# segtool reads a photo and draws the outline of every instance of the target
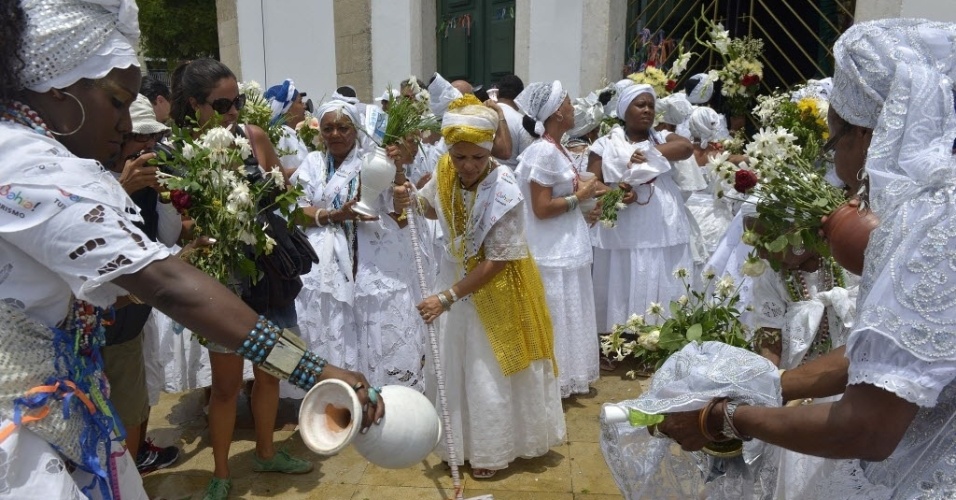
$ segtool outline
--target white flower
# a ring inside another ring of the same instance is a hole
[[[676,77],[683,73],[686,69],[690,59],[692,53],[688,52],[684,52],[679,55],[676,61],[672,64],[670,72],[672,77]]]
[[[686,306],[689,300],[689,299],[686,294],[681,296],[677,299],[677,303],[682,307]]]
[[[640,327],[645,325],[644,317],[635,313],[628,318],[626,325],[627,329],[631,330],[635,330]]]
[[[223,127],[215,127],[204,134],[201,138],[202,145],[208,149],[215,150],[225,149],[231,147],[234,143],[235,138],[233,134]]]
[[[181,152],[182,157],[186,160],[192,160],[196,155],[196,148],[191,144],[187,143],[182,147]]]
[[[256,245],[256,238],[254,234],[248,231],[243,230],[239,236],[240,241],[249,245]]]
[[[765,261],[757,257],[753,257],[747,259],[741,268],[741,274],[752,277],[757,277],[761,275],[765,272],[767,265]]]
[[[615,225],[614,221],[608,220],[601,220],[602,225],[606,228],[611,228],[615,227]]]
[[[659,330],[654,330],[646,334],[639,336],[637,340],[638,344],[645,349],[649,351],[656,351],[658,347],[660,332]]]
[[[651,302],[649,307],[646,313],[648,315],[655,315],[659,316],[662,314],[663,308],[661,304],[657,302]]]
[[[711,268],[707,268],[702,274],[703,279],[706,280],[711,280],[716,276],[715,271]]]
[[[715,291],[718,296],[723,297],[729,297],[732,292],[733,292],[735,283],[733,277],[729,275],[724,275],[715,285]]]
[[[265,237],[264,254],[271,254],[276,242],[273,238],[266,234]]]
[[[227,198],[226,210],[233,214],[241,212],[252,205],[252,201],[251,194],[248,187],[245,183],[237,183],[233,188]]]
[[[250,81],[239,83],[240,93],[246,93],[261,94],[262,90],[261,85],[257,82],[251,79]]]
[[[622,210],[626,208],[626,204],[622,203],[623,202],[619,202],[615,204],[615,208],[619,210]]]
[[[674,272],[674,276],[681,279],[686,278],[688,277],[689,273],[687,269],[683,267],[678,267]]]
[[[266,173],[266,174],[276,186],[280,186],[281,187],[285,185],[285,177],[280,167],[276,167]]]
[[[751,246],[755,246],[759,241],[759,236],[756,232],[749,230],[744,230],[741,240],[744,243]]]
[[[238,147],[239,151],[240,158],[244,160],[248,158],[252,153],[252,147],[250,142],[247,138],[243,137],[234,137],[234,144]]]

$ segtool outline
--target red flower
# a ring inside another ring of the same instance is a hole
[[[645,68],[650,67],[656,67],[656,61],[652,60],[650,60],[645,63]]]
[[[741,84],[746,87],[749,87],[755,85],[760,82],[760,77],[755,74],[748,74],[741,79]]]
[[[172,190],[170,193],[170,198],[173,205],[178,211],[182,212],[191,207],[191,199],[190,195],[186,192],[182,190]]]
[[[669,79],[671,80],[668,80],[665,87],[667,91],[672,91],[677,87],[677,83],[675,80]]]
[[[758,184],[758,177],[753,171],[742,169],[736,171],[735,176],[734,189],[741,193],[746,193]]]

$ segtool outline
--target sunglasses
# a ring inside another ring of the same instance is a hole
[[[167,131],[149,134],[137,133],[129,133],[124,136],[124,141],[129,141],[147,143],[145,142],[154,141],[159,142],[169,136],[169,132]]]
[[[216,99],[210,102],[206,101],[216,113],[222,114],[226,114],[234,107],[239,112],[244,106],[246,102],[246,98],[245,94],[240,94],[234,99],[222,98]]]

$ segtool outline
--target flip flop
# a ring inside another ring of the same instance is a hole
[[[616,370],[617,366],[617,362],[610,358],[609,357],[601,356],[599,366],[601,371],[612,371]]]
[[[497,470],[486,469],[482,468],[478,468],[476,469],[472,469],[472,475],[474,479],[489,479],[495,476]]]

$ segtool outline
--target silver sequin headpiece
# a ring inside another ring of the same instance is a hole
[[[22,56],[26,64],[21,73],[21,82],[24,87],[41,93],[54,88],[63,88],[83,78],[99,79],[115,67],[129,67],[131,63],[136,65],[135,48],[139,40],[138,9],[134,0],[20,0],[27,17],[27,28],[25,32]]]

